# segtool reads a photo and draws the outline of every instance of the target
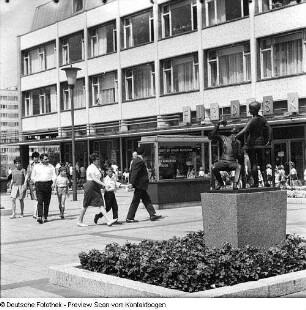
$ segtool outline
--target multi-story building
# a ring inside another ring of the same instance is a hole
[[[102,160],[108,159],[116,161],[122,168],[128,167],[132,152],[142,136],[162,134],[187,134],[207,136],[215,120],[227,118],[232,123],[244,125],[249,117],[247,105],[254,98],[263,103],[262,112],[273,128],[273,155],[277,164],[294,161],[300,177],[306,167],[306,86],[306,3],[302,1],[275,0],[179,0],[175,1],[159,0],[78,0],[66,1],[62,0],[57,3],[51,2],[37,8],[31,32],[19,37],[21,105],[22,109],[20,146],[25,149],[32,145],[56,144],[60,146],[62,161],[71,161],[71,128],[70,103],[65,73],[61,69],[69,64],[80,68],[74,90],[76,149],[76,160],[86,164],[89,152],[98,151]]]
[[[10,143],[18,141],[19,119],[19,102],[18,97],[19,93],[16,88],[11,89],[6,89],[0,90],[0,116],[1,136],[0,140],[1,146],[1,176],[7,176],[9,169],[13,167],[13,161],[15,157],[19,156],[19,147],[10,145]]]

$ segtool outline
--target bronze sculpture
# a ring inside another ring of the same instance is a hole
[[[252,117],[247,123],[243,129],[236,135],[236,140],[240,137],[246,136],[244,148],[247,152],[250,159],[252,176],[254,180],[254,184],[253,187],[258,187],[259,183],[258,178],[258,171],[257,166],[259,166],[261,171],[264,183],[266,187],[270,186],[267,180],[265,156],[265,149],[271,146],[272,138],[272,129],[265,118],[258,114],[261,106],[260,102],[254,101],[249,104],[249,111]]]

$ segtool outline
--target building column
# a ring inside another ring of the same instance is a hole
[[[251,81],[252,97],[256,99],[256,90],[257,70],[257,56],[256,58],[257,52],[257,47],[255,35],[255,11],[254,13],[255,7],[255,0],[249,0],[249,11],[250,31],[250,48],[251,68]]]
[[[21,164],[24,169],[28,169],[27,168],[29,164],[29,146],[27,145],[21,145],[19,146],[20,150],[20,154]]]
[[[57,63],[56,61],[57,79],[56,83],[57,91],[57,104],[58,124],[58,136],[61,137],[65,137],[66,135],[66,133],[64,133],[61,127],[61,100],[60,91],[61,93],[60,84],[60,61],[61,63],[60,56],[60,45],[58,27],[58,23],[56,24],[57,28],[56,45],[56,55]]]

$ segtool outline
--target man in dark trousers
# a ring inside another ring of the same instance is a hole
[[[52,190],[54,187],[56,176],[55,170],[54,166],[49,163],[48,154],[44,153],[40,155],[41,162],[33,167],[31,178],[35,184],[37,200],[38,200],[38,215],[37,222],[41,224],[48,221],[47,216],[48,218],[49,207],[51,198]],[[44,222],[42,217],[44,216]]]
[[[249,104],[249,111],[252,116],[245,126],[236,136],[237,139],[246,135],[245,148],[249,156],[250,161],[251,165],[252,176],[254,180],[254,187],[259,187],[258,175],[258,171],[257,166],[260,166],[260,170],[262,174],[263,179],[265,187],[269,187],[270,185],[267,180],[266,168],[265,155],[265,149],[271,146],[272,138],[272,129],[265,118],[258,114],[261,106],[259,102],[255,101]]]
[[[214,128],[212,132],[208,136],[210,140],[219,141],[222,152],[220,159],[213,165],[212,171],[216,178],[218,184],[215,188],[215,190],[219,190],[220,188],[224,186],[224,183],[221,176],[220,171],[225,171],[229,172],[235,170],[235,175],[233,185],[233,189],[236,190],[238,189],[237,185],[240,177],[241,165],[237,162],[238,156],[241,146],[240,140],[235,140],[235,134],[239,131],[237,126],[233,127],[231,131],[231,135],[228,136],[219,134],[219,127],[222,123],[224,127],[228,123],[224,120],[217,123]]]
[[[143,203],[150,216],[150,220],[154,221],[162,217],[161,215],[157,215],[151,201],[150,197],[147,192],[148,186],[149,181],[147,168],[143,159],[144,149],[141,145],[137,150],[138,155],[132,162],[131,166],[130,179],[130,183],[129,188],[135,188],[133,199],[130,206],[126,220],[127,223],[135,222],[139,222],[134,219],[137,210],[141,199]]]

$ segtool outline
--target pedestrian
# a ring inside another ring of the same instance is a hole
[[[48,154],[44,153],[40,155],[41,163],[34,166],[32,173],[32,178],[35,184],[37,200],[38,200],[38,215],[37,222],[41,224],[48,221],[48,215],[50,202],[51,198],[52,190],[54,186],[56,178],[55,169],[53,165],[49,163],[49,159]],[[44,216],[44,221],[43,219]]]
[[[126,222],[130,223],[139,221],[135,220],[135,215],[139,205],[141,199],[143,203],[150,216],[151,221],[154,221],[162,217],[161,215],[157,215],[152,203],[150,197],[147,192],[149,180],[148,175],[147,168],[145,163],[143,159],[144,151],[143,145],[137,149],[137,157],[134,158],[131,165],[130,181],[129,188],[133,188],[135,189],[132,201],[127,215]],[[132,156],[134,157],[134,152]]]
[[[298,183],[298,178],[297,171],[295,167],[295,165],[291,160],[289,163],[290,170],[289,173],[290,186],[296,186],[300,185]]]
[[[20,206],[20,217],[23,217],[24,213],[24,200],[26,192],[27,176],[26,170],[22,168],[20,158],[18,157],[14,159],[14,164],[16,168],[11,172],[12,177],[10,185],[11,189],[12,207],[12,215],[9,217],[12,219],[16,218],[16,199],[19,198]]]
[[[102,175],[99,169],[98,170],[99,164],[99,159],[98,154],[94,153],[90,155],[90,161],[91,163],[88,167],[86,171],[86,177],[87,181],[84,187],[84,195],[82,211],[81,211],[77,225],[81,227],[85,227],[89,225],[83,223],[83,219],[87,209],[90,206],[95,207],[99,207],[101,212],[106,219],[108,227],[113,225],[118,219],[111,220],[107,214],[106,210],[104,208],[104,203],[101,191],[101,188],[106,185],[100,180]]]
[[[55,187],[58,199],[59,204],[60,216],[61,219],[64,219],[64,215],[65,209],[66,198],[69,197],[68,187],[69,185],[69,180],[68,180],[65,167],[61,167],[60,169],[59,167],[59,174],[56,179],[55,183]]]
[[[113,215],[113,220],[117,219],[118,221],[118,206],[115,195],[116,189],[116,178],[112,169],[108,168],[106,173],[107,173],[106,177],[102,180],[105,185],[104,200],[105,202],[106,212],[108,212],[112,209]],[[102,212],[99,213],[94,216],[94,223],[97,224],[99,218],[102,218],[103,216]]]
[[[32,163],[29,164],[27,168],[27,175],[28,185],[30,192],[30,196],[31,200],[35,200],[37,201],[35,186],[34,182],[32,178],[32,171],[35,166],[40,163],[39,159],[40,155],[38,152],[33,152],[31,157],[32,159]],[[33,218],[37,219],[37,203],[36,201],[33,213]]]
[[[86,181],[86,170],[84,166],[82,165],[80,168],[80,175],[82,187],[85,183]]]

